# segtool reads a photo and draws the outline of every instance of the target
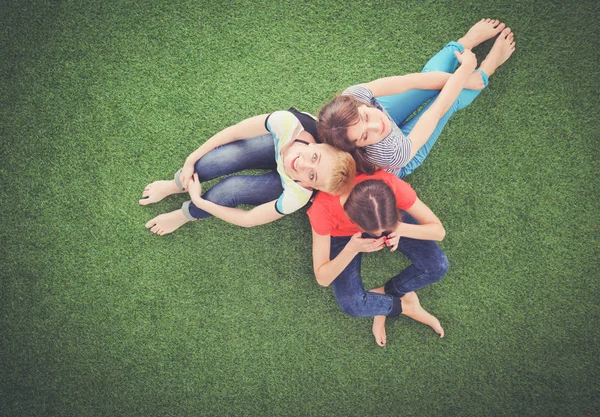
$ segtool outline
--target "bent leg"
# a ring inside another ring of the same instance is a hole
[[[227,207],[235,207],[242,204],[256,206],[272,201],[277,200],[282,193],[283,189],[280,176],[277,172],[270,172],[262,175],[250,176],[232,176],[225,178],[207,191],[201,196],[205,199],[219,205]],[[194,220],[206,218],[213,215],[196,207],[191,201],[183,202],[182,208],[184,215],[190,220]]]
[[[402,123],[414,112],[422,105],[439,93],[439,90],[429,90],[413,89],[401,94],[378,97],[377,100],[387,111],[397,125]],[[456,42],[450,42],[428,61],[421,72],[426,72],[439,71],[451,73],[455,70],[459,63],[454,54],[454,51],[462,52],[464,48]]]
[[[468,106],[483,90],[471,90],[463,89],[456,100],[449,109],[439,121],[430,137],[427,141],[417,152],[407,165],[403,167],[398,175],[400,178],[404,178],[411,173],[423,163],[442,132],[449,119],[455,112]],[[408,136],[420,118],[429,108],[434,103],[434,98],[429,103],[407,122],[400,126],[401,131]],[[481,73],[485,88],[488,84],[488,76],[483,70],[475,70]]]
[[[207,181],[218,177],[235,173],[248,169],[263,169],[276,170],[276,165],[275,152],[273,138],[270,133],[251,138],[244,139],[223,145],[212,150],[198,160],[195,164],[195,172],[198,174],[201,181]],[[179,180],[179,175],[181,170],[178,170],[174,178],[177,186],[183,189]]]
[[[331,284],[333,288],[335,296],[342,311],[354,317],[391,316],[397,316],[402,310],[399,298],[386,294],[365,291],[360,273],[362,256],[359,253],[342,272]],[[331,246],[330,259],[334,259],[341,251],[350,239],[350,237],[331,237]]]
[[[401,236],[397,250],[401,252],[408,257],[412,264],[397,275],[390,279],[385,285],[385,292],[396,297],[402,297],[406,294],[414,291],[441,280],[446,273],[449,267],[448,259],[443,251],[436,242],[432,241],[407,238]],[[402,221],[410,224],[419,224],[416,220],[407,213],[403,212],[403,216]]]

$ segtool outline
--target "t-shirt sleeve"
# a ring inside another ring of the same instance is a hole
[[[275,208],[277,212],[283,215],[290,214],[298,210],[306,205],[310,199],[311,194],[302,193],[286,188],[275,203]]]
[[[299,134],[302,129],[300,122],[293,114],[288,111],[277,111],[270,114],[267,118],[265,125],[268,131],[270,131],[279,141],[283,141],[283,143],[289,143]]]
[[[386,171],[396,175],[400,172],[401,168],[407,164],[410,160],[412,144],[409,138],[394,131],[381,141],[375,144],[366,147],[366,159],[370,162],[380,167]]]
[[[417,195],[413,188],[407,183],[395,176],[388,173],[385,178],[385,182],[389,185],[393,192],[396,198],[397,208],[404,210],[409,209],[416,201]]]
[[[318,234],[323,236],[330,235],[332,231],[335,227],[335,221],[330,214],[323,203],[322,198],[321,200],[318,195],[311,207],[307,211],[312,229]]]
[[[361,85],[355,85],[350,87],[349,87],[342,92],[342,95],[350,95],[367,104],[373,104],[374,96],[372,92],[367,88]]]

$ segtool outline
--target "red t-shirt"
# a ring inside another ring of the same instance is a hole
[[[351,236],[361,231],[346,215],[340,202],[340,196],[334,196],[320,191],[315,198],[312,205],[307,212],[309,217],[312,228],[320,235],[343,236]],[[398,209],[408,210],[415,202],[417,198],[416,193],[409,184],[403,181],[394,175],[381,170],[372,175],[361,174],[356,177],[354,185],[369,179],[382,180],[391,188],[395,195]]]

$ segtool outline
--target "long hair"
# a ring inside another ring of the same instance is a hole
[[[344,205],[344,210],[348,217],[365,232],[372,233],[380,230],[389,231],[395,229],[398,221],[400,221],[400,213],[396,206],[396,198],[392,190],[384,181],[378,180],[367,180],[355,185],[347,200]]]
[[[318,136],[323,142],[349,153],[352,155],[356,162],[358,171],[368,174],[372,174],[380,168],[368,161],[365,156],[365,150],[349,140],[347,131],[349,127],[355,125],[360,120],[359,115],[358,108],[366,104],[351,96],[337,96],[328,103],[323,106],[319,112],[317,126]]]

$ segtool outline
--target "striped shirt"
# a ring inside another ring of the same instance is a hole
[[[381,111],[388,117],[391,122],[391,132],[379,142],[365,147],[365,156],[368,161],[395,175],[399,174],[402,167],[404,167],[410,160],[412,144],[409,138],[405,136],[386,110],[379,104],[371,91],[365,87],[360,85],[356,85],[347,88],[341,95],[349,95],[353,96],[365,104],[375,107]]]

